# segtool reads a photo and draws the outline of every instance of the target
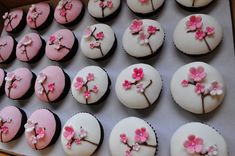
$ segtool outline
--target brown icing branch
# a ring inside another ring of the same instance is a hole
[[[196,0],[193,0],[192,6],[194,7],[195,5]]]
[[[152,55],[154,52],[149,42],[147,44],[151,52]],[[149,40],[153,34],[150,34],[148,38]],[[155,30],[158,32],[161,30],[159,29]]]
[[[153,0],[150,0],[153,12],[155,10],[153,2]]]
[[[94,48],[98,48],[99,49],[102,56],[104,56],[104,55],[103,51],[101,47],[101,43],[100,42],[96,42],[100,44],[98,46],[94,46]],[[92,31],[91,36],[92,37],[97,41],[101,40],[97,38],[94,34],[97,29],[95,26],[95,29]]]
[[[22,53],[25,54],[27,60],[29,61],[30,60],[28,55],[27,51],[26,47],[27,49],[27,45],[22,45],[24,49],[23,49]]]

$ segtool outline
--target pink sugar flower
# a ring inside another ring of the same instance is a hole
[[[209,90],[211,95],[215,96],[218,95],[222,95],[223,93],[223,89],[222,85],[218,82],[217,81],[213,81],[210,85]]]
[[[65,17],[67,13],[65,9],[64,8],[60,10],[60,15],[64,17]]]
[[[84,95],[85,99],[88,99],[89,98],[91,94],[89,93],[91,92],[86,90],[83,94],[83,97]]]
[[[71,149],[72,144],[70,143],[72,142],[67,142],[66,147],[69,149]]]
[[[135,87],[137,87],[137,92],[142,93],[144,92],[144,87],[142,83],[140,84],[139,84]]]
[[[213,27],[208,27],[210,26],[206,27],[206,32],[208,36],[209,34],[209,36],[214,34],[215,32],[215,28]]]
[[[128,138],[127,138],[126,134],[122,133],[124,134],[120,134],[120,141],[125,144],[128,142]]]
[[[4,133],[2,134],[7,134],[9,130],[10,129],[6,126],[1,126],[0,128],[0,132]]]
[[[129,149],[125,151],[125,156],[132,156],[131,150]]]
[[[207,75],[204,69],[204,67],[200,66],[196,68],[197,67],[194,67],[190,68],[189,79],[191,79],[195,81],[196,82],[202,81],[206,76]]]
[[[87,78],[86,76],[87,81],[93,81],[94,79],[94,74],[92,73],[88,73]]]
[[[197,32],[196,30],[195,37],[195,38],[199,40],[203,40],[205,38],[206,34],[204,31],[200,30],[198,30]]]
[[[189,30],[193,31],[197,29],[200,29],[201,28],[203,24],[202,21],[202,17],[200,16],[190,16],[190,18],[186,23],[187,29],[191,29]]]
[[[79,136],[81,139],[86,138],[88,133],[85,129],[81,128],[79,132]]]
[[[87,27],[84,31],[83,35],[85,38],[89,38],[92,34],[92,29],[89,27]]]
[[[84,83],[83,78],[79,77],[78,78],[77,76],[76,81],[74,84],[75,89],[78,90],[82,90],[82,89],[84,85]]]
[[[136,80],[137,81],[141,81],[143,79],[144,75],[143,69],[141,68],[134,68],[132,76],[132,78]]]
[[[142,30],[140,33],[139,31],[139,34],[138,38],[141,45],[148,44],[149,42],[148,35],[146,35]]]
[[[44,137],[46,133],[45,128],[40,127],[36,129],[37,139],[41,139],[44,138]]]
[[[75,140],[75,143],[78,145],[82,144],[81,143],[81,138],[80,140],[79,138]]]
[[[49,42],[52,43],[56,40],[56,36],[55,35],[51,35],[49,39]]]
[[[137,33],[141,31],[143,27],[143,21],[141,20],[134,19],[136,20],[133,20],[129,28],[130,29],[132,33]]]
[[[149,134],[146,129],[147,128],[142,128],[140,129],[136,129],[135,134],[135,142],[138,143],[142,143],[146,142],[149,136]]]
[[[92,90],[94,93],[98,93],[98,91],[99,91],[97,86],[95,85]]]
[[[53,92],[55,88],[55,83],[51,83],[49,84],[48,85],[48,90],[51,92]]]
[[[132,86],[130,81],[126,80],[125,80],[122,85],[123,85],[124,89],[127,90],[131,88]]]
[[[7,19],[7,18],[9,15],[8,11],[7,13],[6,11],[3,16],[2,16],[4,20]]]
[[[103,40],[104,36],[104,33],[103,32],[99,32],[96,34],[96,38],[100,40]]]
[[[189,81],[187,80],[183,80],[181,83],[182,86],[184,87],[188,87],[189,83]]]
[[[100,8],[104,8],[106,6],[105,2],[101,1],[100,0],[99,6]]]
[[[145,3],[149,2],[149,0],[139,0],[140,3]]]
[[[42,83],[46,80],[47,76],[43,73],[40,73],[38,76],[37,80],[38,79],[37,81],[39,81],[37,82],[41,84]]]
[[[197,83],[195,87],[195,89],[194,89],[197,94],[201,94],[205,92],[205,85],[201,83]]]
[[[189,135],[187,139],[184,143],[184,146],[189,154],[193,154],[200,153],[203,149],[203,139],[200,138],[195,136],[196,135],[190,135],[190,137]]]
[[[75,132],[72,126],[67,126],[63,129],[65,130],[63,134],[64,137],[68,140],[70,140],[74,137],[75,133]]]
[[[113,3],[112,0],[108,0],[107,2],[107,6],[108,8],[112,8],[113,7]]]
[[[148,27],[147,32],[150,34],[155,34],[157,30],[157,27],[151,25],[149,26]]]

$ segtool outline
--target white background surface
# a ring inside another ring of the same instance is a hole
[[[235,137],[234,133],[235,127],[235,104],[234,100],[235,88],[234,74],[235,76],[234,47],[232,33],[232,26],[231,22],[229,0],[218,0],[204,10],[199,13],[205,13],[214,16],[222,25],[224,32],[224,38],[222,44],[212,53],[207,55],[196,57],[187,56],[177,51],[173,44],[172,35],[177,22],[182,18],[190,14],[190,12],[184,10],[177,5],[174,0],[166,0],[164,8],[152,18],[158,20],[162,25],[166,33],[165,43],[159,54],[152,58],[147,60],[138,60],[127,55],[122,49],[121,39],[123,33],[133,19],[138,18],[127,8],[125,0],[123,1],[122,8],[120,15],[107,23],[115,30],[118,41],[118,47],[114,54],[106,60],[97,62],[84,57],[79,47],[78,53],[73,59],[65,63],[58,63],[48,60],[45,55],[39,62],[30,65],[16,60],[12,63],[8,65],[0,65],[7,71],[11,71],[18,67],[27,67],[37,74],[40,70],[49,65],[59,65],[70,75],[71,80],[79,70],[88,65],[97,65],[106,69],[110,76],[112,81],[112,88],[111,93],[105,101],[99,105],[94,106],[90,106],[79,104],[72,96],[70,91],[65,99],[58,103],[51,105],[43,103],[37,99],[35,95],[28,99],[23,101],[14,101],[10,100],[4,95],[0,97],[0,108],[9,105],[16,105],[25,110],[28,116],[34,111],[39,108],[48,108],[55,112],[60,118],[63,124],[73,115],[78,112],[84,111],[92,113],[100,120],[103,125],[105,134],[103,144],[95,156],[110,156],[108,145],[109,135],[112,128],[119,120],[129,116],[137,116],[151,123],[158,135],[159,139],[159,149],[158,156],[166,156],[170,155],[169,149],[170,139],[175,130],[184,123],[195,121],[200,121],[208,124],[219,130],[225,138],[227,142],[229,150],[231,156],[235,154]],[[224,102],[216,111],[204,116],[197,116],[183,110],[174,103],[171,97],[169,86],[171,77],[176,70],[181,66],[192,61],[204,61],[216,67],[223,74],[227,88],[227,93]],[[114,91],[114,86],[116,78],[122,69],[132,64],[141,62],[147,63],[153,66],[159,70],[162,76],[163,82],[163,88],[162,93],[157,103],[147,110],[131,110],[119,103]],[[27,146],[23,135],[21,138],[8,144],[0,144],[0,148],[29,155],[55,155],[60,156],[64,155],[59,139],[56,144],[42,151],[34,151]],[[79,41],[81,40],[82,31],[89,25],[99,23],[91,17],[86,10],[85,16],[81,22],[69,29],[73,30]],[[63,27],[54,21],[47,29],[39,32],[46,41],[50,34]],[[18,42],[24,34],[34,31],[26,26],[23,31],[15,36]],[[4,31],[2,35],[7,35]]]

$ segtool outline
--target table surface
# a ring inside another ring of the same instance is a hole
[[[218,0],[210,6],[201,12],[214,16],[223,25],[225,37],[219,48],[214,52],[207,55],[196,57],[187,56],[177,51],[174,46],[172,40],[172,34],[175,26],[180,19],[192,13],[179,8],[174,1],[168,0],[163,8],[153,19],[159,20],[166,32],[166,38],[165,43],[160,53],[152,59],[144,60],[137,60],[127,55],[123,52],[121,42],[122,34],[129,24],[131,19],[138,18],[130,12],[124,2],[121,12],[117,18],[107,23],[112,26],[116,33],[119,44],[115,53],[107,60],[98,62],[87,59],[82,55],[80,47],[76,56],[71,61],[61,64],[49,61],[45,55],[38,63],[30,65],[16,61],[8,65],[0,66],[8,71],[10,71],[20,66],[28,67],[36,73],[48,65],[58,65],[64,68],[69,75],[71,79],[75,76],[78,70],[88,65],[97,65],[105,68],[110,76],[114,86],[116,78],[120,71],[129,65],[140,62],[147,63],[157,68],[160,72],[162,76],[164,85],[162,93],[158,103],[149,109],[139,111],[128,109],[123,106],[119,103],[115,94],[114,87],[112,87],[111,93],[105,102],[96,106],[90,107],[79,104],[73,99],[71,93],[62,101],[55,105],[50,105],[40,102],[34,94],[30,99],[22,101],[12,101],[4,96],[0,98],[1,105],[0,108],[10,104],[16,105],[22,107],[29,116],[32,112],[38,108],[49,108],[59,115],[63,125],[75,112],[85,111],[93,113],[103,124],[105,133],[104,142],[100,149],[94,156],[99,155],[106,156],[110,155],[108,151],[108,138],[113,126],[120,120],[129,116],[137,116],[151,123],[158,133],[160,146],[158,156],[169,156],[169,144],[171,136],[178,127],[185,123],[193,121],[199,121],[211,125],[220,131],[225,138],[227,142],[230,154],[235,154],[235,135],[232,135],[235,128],[235,119],[234,110],[235,112],[234,97],[235,87],[234,80],[230,77],[235,75],[234,46],[232,33],[230,7],[228,0]],[[174,72],[181,66],[192,61],[204,61],[214,66],[222,73],[227,84],[227,92],[226,97],[222,106],[214,112],[204,116],[200,116],[194,115],[183,110],[176,106],[171,98],[169,87],[170,80]],[[60,138],[55,145],[41,151],[32,151],[26,144],[23,135],[21,138],[8,144],[0,144],[0,148],[29,155],[64,155],[60,143]],[[87,12],[80,23],[70,28],[75,34],[80,42],[82,31],[87,26],[98,22],[89,16]],[[63,27],[53,22],[46,30],[39,32],[45,40],[55,31]],[[18,41],[24,34],[33,31],[26,27],[21,34],[14,35]],[[2,35],[6,35],[5,31]],[[123,61],[122,65],[119,61]]]

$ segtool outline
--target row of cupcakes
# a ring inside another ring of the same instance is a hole
[[[18,100],[31,96],[34,90],[36,95],[41,101],[50,103],[58,101],[65,97],[71,87],[72,95],[79,103],[88,105],[102,103],[110,92],[111,82],[107,72],[103,69],[97,66],[87,66],[79,71],[74,78],[71,85],[69,76],[58,66],[48,66],[39,72],[35,83],[35,76],[28,68],[19,68],[6,74],[1,69],[1,87],[10,99]],[[201,62],[193,62],[178,69],[173,76],[171,82],[171,93],[174,100],[179,106],[192,113],[201,114],[209,113],[218,107],[223,101],[225,94],[225,84],[221,75],[215,68],[208,64]],[[158,71],[150,65],[144,64],[134,64],[121,71],[116,80],[115,88],[116,94],[121,103],[125,105],[126,107],[134,109],[145,109],[155,104],[160,95],[163,86],[161,77]],[[4,86],[5,80],[6,81],[5,88]]]
[[[35,150],[42,150],[54,144],[60,136],[61,140],[61,145],[66,155],[70,156],[79,155],[84,156],[93,155],[101,147],[104,137],[104,130],[101,122],[96,117],[89,113],[78,113],[74,115],[66,121],[61,131],[61,122],[59,117],[51,111],[47,109],[39,109],[32,113],[28,119],[25,112],[20,108],[13,106],[7,106],[0,110],[0,142],[7,143],[12,141],[20,137],[24,133],[28,145]],[[136,117],[128,117],[118,122],[113,128],[109,136],[109,144],[110,154],[113,156],[130,156],[134,154],[144,156],[153,156],[157,155],[159,143],[158,138],[158,133],[150,123]],[[226,142],[222,135],[213,128],[205,124],[197,122],[191,122],[193,123],[188,123],[178,128],[171,138],[170,153],[171,156],[185,155],[216,156],[228,156],[228,151]]]
[[[26,22],[30,28],[40,30],[44,28],[52,22],[53,18],[53,9],[48,3],[42,2],[40,3],[34,4],[28,9],[27,17],[22,9],[16,9],[5,13],[3,17],[6,31],[12,33],[19,32],[24,26]],[[82,1],[78,0],[60,0],[54,11],[54,18],[57,23],[68,26],[72,25],[78,22],[82,17],[84,13],[85,9]],[[88,11],[90,15],[98,20],[103,21],[108,19],[112,19],[114,15],[115,15],[120,11],[121,5],[121,0],[89,0],[88,5]],[[147,15],[152,14],[164,5],[164,0],[139,0],[135,1],[131,0],[127,0],[127,5],[132,11],[138,15]],[[176,0],[180,5],[185,7],[192,8],[198,8],[203,7],[211,3],[214,0],[204,0],[206,1],[198,0],[189,1],[181,0]]]
[[[19,42],[16,47],[16,42],[12,37],[8,36],[2,37],[0,40],[0,63],[8,62],[14,58],[16,48],[16,56],[20,61],[27,62],[34,62],[40,59],[44,55],[44,50],[49,59],[55,61],[65,61],[73,57],[76,53],[78,49],[78,42],[73,32],[67,29],[61,29],[50,36],[46,44],[46,49],[45,46],[45,41],[38,34],[34,33],[26,34]],[[213,17],[202,14],[193,14],[182,19],[175,28],[173,40],[176,47],[184,53],[191,55],[202,55],[213,51],[220,43],[223,37],[223,31],[221,26]],[[160,23],[154,20],[145,19],[139,20],[136,19],[132,21],[130,25],[123,34],[123,40],[122,40],[124,51],[131,56],[138,58],[147,58],[152,56],[158,52],[163,45],[165,36],[164,31]],[[81,50],[85,56],[91,59],[103,59],[108,57],[115,51],[117,43],[116,36],[111,27],[105,24],[96,24],[85,28],[81,41]]]

